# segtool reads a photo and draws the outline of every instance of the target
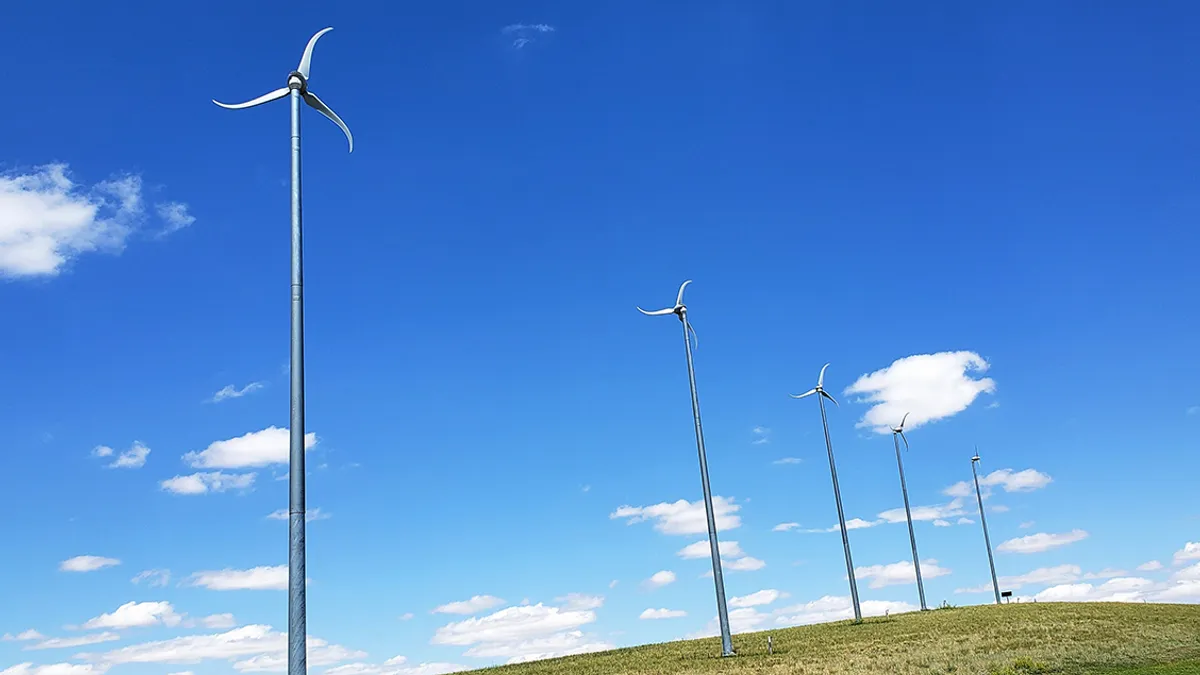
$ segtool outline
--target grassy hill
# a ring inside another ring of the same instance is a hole
[[[832,673],[861,675],[877,673],[1022,675],[1036,673],[1106,673],[1125,675],[1200,675],[1200,605],[1043,603],[958,608],[867,619],[860,625],[844,622],[734,635],[735,658],[721,659],[718,639],[675,642],[490,669],[496,675],[665,675],[689,673],[716,673],[768,675]],[[774,637],[774,654],[767,654],[767,635]]]

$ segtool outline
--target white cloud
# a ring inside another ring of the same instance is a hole
[[[239,437],[213,442],[204,451],[186,453],[182,459],[194,468],[223,469],[239,469],[263,467],[274,464],[286,464],[289,460],[289,429],[272,426],[262,430],[247,433]],[[305,434],[305,447],[308,451],[318,442],[315,433],[310,432]]]
[[[608,587],[611,589],[615,588],[619,583],[619,580],[615,579],[610,582]]]
[[[161,235],[169,234],[190,226],[197,220],[190,214],[188,205],[181,202],[163,202],[155,205],[156,212],[166,225]]]
[[[124,247],[126,239],[143,217],[141,201],[141,179],[136,176],[125,176],[84,188],[70,180],[66,164],[52,164],[36,168],[31,173],[0,176],[0,277],[16,278],[57,275],[72,261],[82,254],[97,251],[119,253]]]
[[[81,627],[86,630],[103,629],[113,629],[118,630],[139,627],[145,627],[158,625],[171,626],[177,626],[182,619],[169,602],[129,602],[122,605],[112,612],[103,614],[87,621]]]
[[[946,504],[941,505],[919,506],[911,508],[911,516],[913,521],[927,521],[942,520],[963,515],[965,511],[962,500],[957,498]],[[905,508],[893,508],[877,514],[878,518],[887,523],[907,523]]]
[[[387,660],[381,665],[362,663],[352,663],[327,669],[323,675],[443,675],[468,670],[467,666],[451,663],[437,662],[423,663],[411,666],[406,666],[407,659],[401,655]]]
[[[647,588],[654,589],[668,585],[676,581],[676,576],[674,572],[667,570],[662,570],[654,574],[643,583]]]
[[[781,523],[773,527],[771,531],[780,532],[784,532],[789,531],[795,529],[799,527],[799,523],[793,522],[788,522],[786,523]]]
[[[59,568],[62,571],[75,572],[92,572],[107,567],[119,565],[120,561],[116,559],[91,555],[82,555],[71,558],[60,563]]]
[[[748,595],[730,598],[728,605],[733,608],[739,608],[752,607],[772,604],[779,599],[788,595],[774,589],[764,589]]]
[[[1075,529],[1070,532],[1057,534],[1040,533],[1012,539],[1004,542],[997,547],[997,551],[1001,552],[1025,554],[1038,553],[1080,541],[1088,537],[1088,532],[1080,529]]]
[[[1149,572],[1150,571],[1155,571],[1163,569],[1163,564],[1157,560],[1152,560],[1138,566],[1136,570]]]
[[[654,529],[662,533],[672,535],[686,535],[707,533],[707,524],[704,501],[689,502],[682,499],[672,503],[661,503],[644,507],[622,506],[610,515],[610,519],[626,518],[630,524],[651,520],[655,520]],[[714,515],[718,531],[727,531],[741,526],[741,519],[736,513],[741,507],[732,500],[719,496],[713,496]]]
[[[906,429],[914,429],[922,425],[952,416],[964,410],[982,393],[994,393],[996,383],[990,378],[975,379],[972,374],[986,372],[990,365],[975,352],[959,351],[908,356],[897,360],[887,367],[860,377],[844,391],[846,395],[860,395],[862,401],[873,404],[856,426],[871,428],[879,433],[890,433],[891,425],[898,424],[907,412]]]
[[[307,509],[305,513],[305,520],[308,522],[330,519],[331,515],[321,511],[319,507]],[[285,508],[279,509],[268,514],[267,518],[276,520],[285,521],[289,520],[289,510]]]
[[[140,572],[130,580],[133,584],[138,584],[145,582],[148,587],[164,587],[168,585],[171,577],[169,570],[163,569],[151,569]]]
[[[0,671],[0,675],[100,675],[108,669],[108,665],[98,664],[82,664],[60,663],[36,666],[29,662],[21,663]]]
[[[215,393],[209,401],[216,403],[235,398],[240,398],[261,389],[265,386],[260,382],[252,382],[239,389],[232,385],[227,385]]]
[[[161,489],[178,495],[195,495],[213,492],[224,492],[228,490],[239,490],[251,488],[256,477],[256,473],[231,474],[218,471],[212,472],[200,472],[188,475],[178,475],[160,482]]]
[[[120,640],[120,635],[114,632],[107,631],[69,638],[48,638],[23,648],[28,651],[51,649],[72,648],[111,641]]]
[[[28,629],[15,635],[7,633],[0,637],[0,641],[6,642],[15,641],[25,641],[44,640],[46,637],[34,629]]]
[[[956,521],[958,525],[970,525],[975,523],[971,518],[961,517]]]
[[[1081,568],[1077,565],[1066,564],[1053,567],[1039,568],[1021,575],[999,577],[998,582],[1004,590],[1017,590],[1027,585],[1058,584],[1065,584],[1073,582],[1079,579],[1081,575]],[[991,583],[985,583],[975,587],[955,589],[955,593],[975,593],[994,592]]]
[[[471,618],[438,628],[430,643],[437,645],[471,646],[464,655],[476,658],[507,658],[509,663],[514,663],[613,648],[609,643],[590,639],[577,628],[596,621],[596,614],[590,610],[568,610],[539,604],[510,607],[486,616]]]
[[[285,590],[288,585],[288,569],[286,565],[277,566],[260,566],[244,570],[230,569],[211,571],[202,571],[195,573],[185,583],[190,586],[202,587],[212,590],[222,591],[239,590]]]
[[[1146,592],[1155,585],[1151,580],[1134,577],[1112,579],[1098,586],[1086,583],[1068,584],[1053,586],[1035,594],[1034,600],[1040,602],[1134,602],[1143,600],[1146,596]]]
[[[1093,580],[1108,579],[1128,576],[1128,571],[1110,568],[1105,568],[1098,572],[1089,572],[1083,575],[1083,578],[1087,580]]]
[[[854,617],[851,599],[847,596],[825,596],[817,600],[800,605],[784,608],[778,611],[775,623],[780,626],[804,625],[849,619]],[[859,603],[863,616],[876,616],[915,611],[917,607],[904,602],[880,601],[869,600]]]
[[[223,633],[194,635],[132,645],[100,654],[80,654],[79,657],[105,668],[112,665],[131,663],[190,664],[210,660],[234,661],[233,668],[241,672],[283,672],[286,667],[287,633],[275,631],[268,625],[246,625]],[[365,653],[347,649],[310,635],[306,639],[309,666],[331,665],[343,660],[365,657]]]
[[[1033,527],[1036,523],[1033,521],[1026,521],[1019,524],[1019,529],[1027,529]]]
[[[409,621],[411,620],[416,616],[411,612],[407,612],[398,617],[402,621]]]
[[[757,426],[752,429],[752,433],[754,437],[753,444],[758,445],[770,443],[770,429],[762,426]]]
[[[723,569],[729,571],[755,571],[761,569],[766,566],[765,562],[759,559],[750,556],[746,556],[727,561],[722,560]],[[706,576],[712,576],[711,570],[706,573]]]
[[[537,35],[554,32],[555,28],[550,25],[542,23],[536,24],[526,24],[519,23],[506,26],[502,29],[503,33],[513,36],[512,48],[517,49],[521,49],[530,43],[534,41]]]
[[[467,615],[473,614],[502,605],[505,601],[498,597],[487,595],[476,595],[467,600],[452,602],[436,607],[432,613]]]
[[[700,540],[681,549],[676,554],[685,559],[698,559],[711,557],[711,548],[708,540]],[[722,559],[738,557],[745,555],[737,541],[719,541],[719,554]]]
[[[600,608],[604,602],[604,597],[577,593],[568,593],[567,595],[556,598],[555,601],[561,605],[564,609],[571,610],[587,610]]]
[[[803,459],[792,457],[785,457],[773,461],[772,464],[777,465],[796,465],[802,463]]]
[[[994,505],[989,508],[995,513],[1005,513],[1010,511],[1010,507],[1003,505]]]
[[[200,623],[203,627],[213,629],[226,629],[233,628],[236,624],[236,620],[233,614],[229,613],[222,613],[207,616],[200,619]]]
[[[846,530],[851,530],[868,528],[888,522],[883,520],[868,521],[860,518],[852,518],[846,521]],[[841,532],[841,526],[836,523],[827,528],[817,529],[807,529],[801,531],[807,533],[824,533]]]
[[[979,478],[980,489],[994,486],[998,486],[1006,492],[1026,492],[1044,488],[1052,482],[1052,478],[1048,475],[1033,469],[1027,469],[1017,472],[1007,468],[998,470]],[[973,482],[961,481],[943,490],[944,495],[954,497],[965,497],[974,495],[974,487]]]
[[[681,610],[672,610],[664,608],[655,609],[653,608],[648,608],[639,615],[639,619],[644,620],[656,620],[676,618],[686,617],[688,612]]]
[[[109,468],[129,468],[133,469],[140,468],[145,465],[147,458],[152,450],[139,441],[135,441],[129,450],[120,453],[112,463],[105,465]],[[114,452],[112,448],[105,446],[98,446],[93,451],[93,455],[99,457],[110,457]]]
[[[937,519],[933,521],[933,525],[937,527],[949,527],[953,525],[949,522],[942,519]]]
[[[1174,553],[1173,560],[1174,564],[1179,565],[1186,561],[1195,560],[1200,559],[1200,542],[1186,542],[1184,548]]]
[[[857,579],[866,579],[870,581],[869,588],[878,589],[893,585],[914,583],[916,579],[914,564],[910,561],[902,561],[891,564],[855,567],[855,575]],[[921,560],[921,570],[923,579],[932,579],[950,574],[951,570],[939,566],[936,559]]]

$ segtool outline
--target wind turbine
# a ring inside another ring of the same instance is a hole
[[[995,569],[992,548],[990,544],[990,539],[986,522],[976,466],[981,460],[976,449],[976,453],[971,460],[972,471],[974,479],[977,495],[980,517],[985,539],[985,544],[987,548],[989,564],[995,596],[995,601],[997,605],[1001,604],[1001,597]]]
[[[305,456],[305,411],[303,329],[303,284],[300,123],[301,102],[315,109],[336,124],[346,135],[352,152],[353,140],[350,130],[340,118],[308,88],[312,53],[317,40],[333,28],[325,28],[312,36],[305,48],[297,69],[288,75],[286,86],[241,104],[227,104],[212,100],[216,105],[229,109],[245,109],[291,96],[291,276],[290,391],[289,530],[288,675],[307,675],[306,633]]]
[[[905,422],[910,413],[905,413],[899,426],[891,428],[893,435],[899,472],[909,532],[921,609],[923,611],[927,609],[920,567],[920,562],[917,550],[915,535],[901,457],[899,442],[900,438],[904,440],[905,450],[909,449],[909,445],[903,431]]]
[[[797,400],[816,394],[818,398],[828,455],[844,550],[855,619],[855,623],[861,623],[862,617],[848,535],[840,493],[835,461],[831,443],[824,400],[828,399],[837,406],[837,401],[824,390],[823,383],[825,372],[830,364],[826,363],[821,369],[816,387],[800,395],[790,395]]]
[[[683,302],[684,290],[692,282],[688,279],[680,286],[675,306],[650,312],[637,306],[638,311],[647,316],[677,315],[681,322],[684,337],[693,414],[701,477],[717,602],[718,614],[722,643],[722,656],[726,657],[735,655],[732,645],[730,629],[720,557],[715,517],[711,494],[692,354],[692,342],[695,332],[687,318],[687,309]]]

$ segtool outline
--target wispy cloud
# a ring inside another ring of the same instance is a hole
[[[151,451],[148,447],[139,441],[135,441],[129,450],[122,452],[110,463],[105,466],[109,468],[122,468],[133,469],[140,468],[145,465],[147,458]],[[104,458],[113,456],[115,452],[113,448],[102,445],[94,448],[91,453],[93,457]]]
[[[1066,533],[1038,533],[1008,540],[999,545],[996,550],[1000,552],[1024,554],[1038,553],[1071,544],[1087,538],[1089,533],[1079,528]]]
[[[230,490],[246,490],[252,487],[256,477],[256,473],[227,473],[219,471],[199,472],[187,475],[179,475],[160,482],[160,487],[165,491],[180,495],[197,495],[211,493],[224,492]]]
[[[793,522],[787,522],[778,524],[772,528],[772,531],[779,532],[784,532],[799,528],[799,523]]]
[[[513,39],[512,46],[515,49],[521,49],[533,42],[541,35],[555,32],[556,28],[551,25],[543,23],[529,24],[519,23],[515,23],[504,27],[502,33],[509,36]]]
[[[649,520],[655,521],[654,529],[662,533],[672,535],[683,535],[707,533],[707,523],[703,499],[692,503],[682,499],[672,503],[661,503],[644,507],[623,505],[610,514],[610,519],[627,519],[628,525]],[[741,519],[736,513],[741,507],[728,497],[713,496],[713,509],[717,527],[721,532],[737,528],[741,525]]]
[[[187,204],[180,202],[165,202],[154,205],[158,216],[164,221],[165,226],[158,236],[165,236],[192,225],[197,219],[189,213],[189,208]]]
[[[81,555],[62,561],[59,566],[60,571],[77,572],[90,572],[102,569],[107,567],[119,565],[121,560],[106,557],[90,555]]]
[[[1048,475],[1031,468],[1015,472],[1011,469],[1005,468],[980,477],[979,482],[981,488],[994,487],[1000,487],[1006,492],[1026,492],[1044,488],[1054,480]],[[943,489],[943,495],[959,498],[971,496],[975,493],[973,482],[961,481]]]
[[[655,609],[653,608],[648,608],[639,615],[639,619],[644,620],[657,620],[686,617],[687,615],[686,611],[680,610],[672,610],[664,608]]]
[[[186,585],[220,591],[243,590],[283,590],[287,588],[288,580],[288,569],[286,565],[277,566],[260,566],[244,570],[228,569],[196,572],[187,579]]]
[[[770,429],[762,426],[755,426],[751,431],[753,437],[752,444],[758,445],[767,444],[770,442]]]
[[[318,506],[305,511],[305,518],[306,522],[310,522],[315,521],[329,519],[331,515],[322,511]],[[289,521],[289,511],[286,509],[278,509],[267,515],[267,519],[285,521]]]
[[[208,401],[214,403],[218,403],[226,400],[244,397],[249,394],[262,389],[265,386],[260,382],[252,382],[239,389],[232,385],[227,385],[215,393]]]
[[[168,585],[171,577],[170,571],[166,569],[149,569],[138,573],[138,574],[130,580],[134,584],[139,584],[145,582],[148,587],[164,587]]]
[[[476,595],[467,600],[451,602],[437,607],[431,612],[438,614],[448,614],[467,615],[494,608],[505,603],[504,599],[489,595]]]
[[[966,351],[915,355],[898,359],[886,368],[862,376],[844,390],[847,396],[860,395],[860,401],[873,404],[856,426],[870,428],[879,433],[890,433],[891,425],[898,424],[905,414],[909,414],[905,429],[914,429],[925,424],[947,418],[964,410],[982,393],[995,392],[995,381],[989,378],[974,378],[972,374],[987,372],[989,363],[977,353]]]
[[[793,457],[785,457],[773,461],[772,464],[777,465],[796,465],[802,463],[802,459]]]

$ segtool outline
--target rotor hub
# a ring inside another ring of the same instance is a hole
[[[307,88],[307,79],[298,71],[293,71],[288,75],[287,85],[289,89],[297,90],[302,94],[306,92]]]

